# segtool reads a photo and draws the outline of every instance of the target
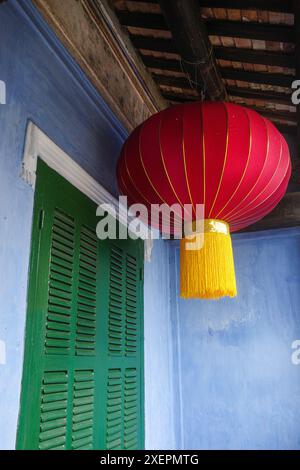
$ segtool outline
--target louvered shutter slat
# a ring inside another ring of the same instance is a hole
[[[140,321],[138,308],[139,304],[139,267],[136,257],[127,251],[127,247],[122,248],[113,244],[110,249],[109,292],[109,319],[108,326],[109,330],[108,349],[108,365],[112,360],[119,363],[120,368],[108,368],[107,379],[106,441],[106,448],[111,449],[135,449],[139,446],[141,430],[141,417],[139,404],[141,397],[141,392],[139,380],[140,372],[140,357],[138,349],[138,343],[140,332]],[[127,367],[133,360],[137,368]]]
[[[52,371],[50,372],[45,372],[43,377],[41,395],[41,422],[39,438],[39,448],[42,450],[49,450],[58,446],[65,447],[66,424],[67,412],[67,400],[68,380],[67,371]],[[49,413],[50,410],[53,413]]]

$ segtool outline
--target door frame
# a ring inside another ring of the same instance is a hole
[[[120,223],[127,227],[129,226],[128,210],[119,206],[119,201],[77,163],[52,140],[35,124],[31,121],[28,121],[26,133],[24,152],[22,161],[21,178],[35,190],[37,165],[38,157],[42,160],[51,168],[63,177],[75,187],[98,205],[103,204],[107,204],[107,210],[113,217],[117,212]],[[153,239],[150,238],[151,230],[144,224],[140,221],[140,230],[139,235],[144,241],[144,262],[150,262],[153,245]],[[109,207],[113,208],[111,213]]]

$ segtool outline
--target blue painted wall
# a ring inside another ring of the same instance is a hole
[[[238,235],[234,239],[234,252],[239,296],[235,299],[215,301],[194,300],[178,302],[178,316],[174,310],[174,322],[178,319],[182,408],[182,419],[181,424],[183,445],[184,449],[300,449],[300,366],[293,365],[291,359],[292,352],[291,343],[300,338],[300,228]],[[179,249],[175,247],[176,268],[174,281],[178,295],[178,277]]]
[[[291,342],[300,338],[300,263],[300,230],[289,230],[280,232],[238,236],[234,241],[235,257],[239,294],[238,299],[215,302],[178,300],[178,250],[174,243],[155,242],[151,264],[145,265],[145,395],[146,447],[159,449],[174,448],[300,448],[300,366],[291,365]],[[14,448],[18,413],[22,368],[33,197],[33,191],[20,179],[21,163],[27,122],[30,118],[63,149],[112,193],[116,193],[115,164],[125,132],[92,86],[36,13],[29,0],[11,0],[0,6],[0,78],[7,84],[7,104],[0,107],[0,340],[5,342],[7,350],[7,363],[0,366],[0,449]]]
[[[5,342],[7,351],[6,365],[0,365],[0,449],[14,448],[17,424],[23,357],[24,334],[26,314],[26,302],[33,202],[33,190],[22,181],[20,176],[26,126],[29,119],[33,121],[90,174],[111,192],[116,194],[115,165],[125,132],[92,86],[36,12],[29,0],[10,0],[0,5],[0,79],[7,83],[7,105],[0,105],[0,340]],[[166,300],[159,301],[160,291],[156,292],[156,304],[147,301],[148,296],[153,296],[152,281],[157,287],[157,281],[152,271],[159,264],[155,261],[147,267],[145,286],[146,291],[145,304],[145,331],[147,364],[145,381],[146,397],[151,401],[155,391],[148,391],[154,386],[156,374],[170,378],[169,363],[169,348],[153,332],[152,322],[156,322],[159,309],[160,327],[168,332],[170,313],[166,306]],[[163,446],[172,446],[172,437],[166,438],[165,431],[172,418],[168,409],[160,407],[157,400],[151,413],[151,403],[147,402],[146,430],[147,442],[150,447],[161,441]],[[161,243],[155,256],[165,260],[167,271],[168,267],[167,245]],[[161,276],[160,283],[162,297],[169,289],[169,278]],[[159,429],[150,429],[160,419],[163,434],[159,437]]]
[[[178,405],[178,391],[177,356],[175,352],[173,337],[174,333],[172,321],[171,299],[173,295],[170,272],[170,252],[171,248],[167,242],[161,240],[155,242],[150,263],[145,263],[145,373],[146,377],[145,404],[146,434],[145,432],[146,448],[151,449],[178,449],[178,434],[177,436],[178,416],[176,409]]]

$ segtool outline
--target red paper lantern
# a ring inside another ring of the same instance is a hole
[[[291,165],[287,142],[272,123],[252,110],[232,103],[214,102],[196,102],[171,107],[152,116],[132,132],[124,145],[118,164],[117,174],[120,191],[128,197],[130,203],[144,203],[150,210],[150,205],[166,203],[171,206],[175,203],[186,204],[204,204],[205,212],[205,219],[215,219],[227,222],[231,232],[239,230],[261,219],[276,206],[285,193],[291,173]]]

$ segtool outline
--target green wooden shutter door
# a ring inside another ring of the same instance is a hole
[[[142,413],[142,364],[138,359],[141,355],[140,339],[142,330],[142,305],[140,301],[140,266],[138,256],[126,249],[126,244],[123,248],[121,243],[115,244],[110,241],[109,254],[109,262],[108,289],[109,293],[108,302],[108,330],[106,367],[107,371],[106,384],[106,414],[105,419],[106,425],[105,448],[110,449],[137,449],[143,446],[143,436],[140,430],[140,417]]]
[[[83,195],[44,164],[39,161],[33,227],[25,353],[17,447],[25,449],[68,449],[143,448],[143,312],[141,270],[143,261],[141,241],[121,240],[100,242],[96,236],[96,206]]]

